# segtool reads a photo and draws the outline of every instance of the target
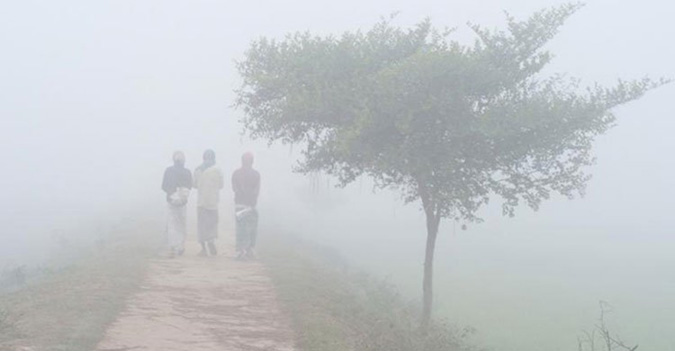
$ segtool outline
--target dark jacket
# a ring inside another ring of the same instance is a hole
[[[260,188],[260,173],[252,168],[242,167],[234,172],[232,176],[232,187],[235,194],[235,204],[244,205],[254,207],[257,205],[257,200]]]
[[[177,164],[167,168],[164,173],[162,184],[162,190],[166,193],[167,201],[169,201],[169,197],[175,192],[177,188],[184,187],[190,189],[192,186],[192,176],[191,172],[182,165]]]

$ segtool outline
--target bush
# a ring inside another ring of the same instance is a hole
[[[286,237],[267,244],[262,249],[263,256],[277,289],[282,307],[292,320],[300,349],[304,351],[344,350],[365,351],[464,351],[473,349],[467,342],[473,330],[455,328],[444,322],[437,321],[430,326],[426,332],[420,329],[420,316],[418,306],[402,298],[394,286],[352,268],[332,250],[319,247],[295,238]]]

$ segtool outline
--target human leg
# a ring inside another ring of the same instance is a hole
[[[210,254],[214,256],[218,254],[217,249],[215,245],[214,240],[209,240],[207,243],[209,251]]]
[[[253,210],[252,214],[251,212],[250,225],[249,231],[250,239],[249,248],[253,249],[256,246],[258,230],[258,225],[259,215],[257,211],[258,210]]]

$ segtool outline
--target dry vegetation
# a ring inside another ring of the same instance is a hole
[[[599,309],[600,307],[600,312],[598,320],[593,329],[589,331],[585,331],[578,339],[578,351],[636,351],[640,345],[626,343],[622,338],[611,331],[607,324],[607,315],[612,312],[611,306],[606,302],[600,300]]]
[[[473,349],[466,342],[472,330],[460,330],[441,323],[433,324],[426,334],[419,329],[419,315],[417,306],[406,302],[389,284],[375,280],[362,273],[352,271],[333,251],[313,246],[296,238],[283,237],[267,243],[261,249],[270,274],[277,288],[282,307],[290,317],[297,335],[298,345],[302,351],[356,350],[363,351],[452,351]]]
[[[136,290],[144,275],[147,258],[155,252],[157,241],[153,236],[158,230],[156,225],[132,221],[110,234],[105,242],[82,252],[79,258],[62,269],[46,275],[18,290],[0,295],[0,330],[0,350],[26,350],[37,351],[46,350],[89,351],[93,349],[102,336],[106,328],[124,305],[126,297]]]

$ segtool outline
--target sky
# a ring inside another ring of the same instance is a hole
[[[197,167],[203,149],[215,148],[220,165],[228,174],[237,166],[240,153],[253,149],[264,180],[262,202],[272,216],[290,218],[283,210],[296,215],[285,223],[291,228],[310,217],[318,237],[344,250],[347,256],[384,275],[417,277],[423,242],[421,216],[414,205],[403,207],[394,193],[371,194],[367,179],[345,190],[332,189],[329,179],[321,179],[321,193],[306,195],[311,179],[290,173],[296,152],[288,147],[251,141],[241,135],[240,113],[232,106],[239,79],[235,66],[251,41],[262,36],[280,38],[290,32],[305,31],[323,35],[368,28],[381,18],[397,12],[395,23],[406,27],[429,17],[436,26],[457,27],[454,37],[467,43],[473,40],[467,21],[495,29],[504,26],[504,10],[521,19],[541,8],[562,3],[554,0],[411,1],[351,0],[326,2],[305,0],[229,2],[204,0],[26,1],[0,2],[0,145],[4,151],[4,170],[0,175],[5,200],[0,205],[1,236],[8,244],[0,248],[0,258],[40,260],[46,242],[58,228],[75,228],[88,219],[117,217],[120,209],[161,206],[160,177],[174,150],[185,150],[188,167]],[[521,208],[514,219],[503,218],[497,204],[483,209],[485,223],[461,231],[452,223],[442,223],[438,257],[451,256],[457,259],[439,262],[442,281],[445,268],[454,281],[471,272],[494,273],[505,261],[533,280],[548,260],[555,269],[577,272],[600,261],[610,265],[634,261],[635,276],[643,276],[652,264],[668,272],[674,261],[665,259],[673,245],[672,210],[675,206],[673,141],[675,83],[616,110],[619,125],[597,140],[594,153],[598,160],[585,198],[571,201],[554,197],[537,212]],[[592,0],[565,25],[548,47],[556,56],[546,73],[563,72],[589,83],[610,84],[620,78],[675,77],[674,5],[659,0],[629,1]],[[675,284],[651,284],[659,297],[675,292]],[[466,313],[465,320],[480,326],[490,324]],[[397,257],[413,255],[409,264],[392,264]],[[321,212],[308,205],[308,198],[322,203]],[[512,349],[532,347],[524,341],[511,345]],[[486,335],[492,342],[508,340]],[[660,350],[675,350],[671,342]],[[659,339],[648,330],[640,334]],[[383,237],[393,238],[382,246]],[[457,316],[459,308],[449,307]]]

